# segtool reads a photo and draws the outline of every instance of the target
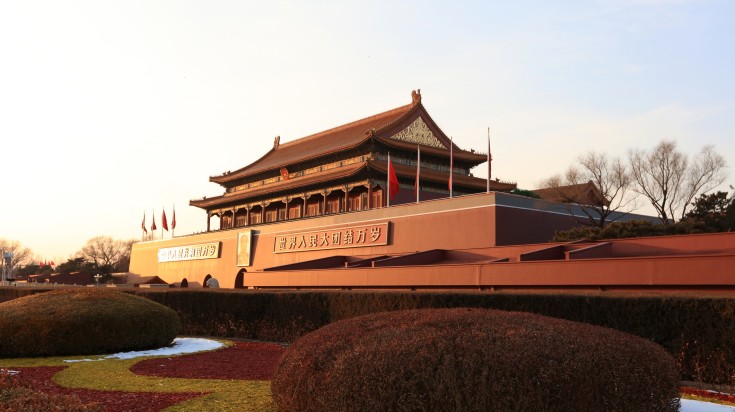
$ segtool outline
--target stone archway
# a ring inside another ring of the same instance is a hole
[[[244,288],[244,274],[248,272],[247,271],[244,267],[237,272],[235,279],[234,286],[235,289],[240,289]]]

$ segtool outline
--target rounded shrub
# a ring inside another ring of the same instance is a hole
[[[61,355],[88,355],[157,348],[169,345],[180,331],[180,321],[176,312],[162,305],[141,297],[115,291],[95,289],[67,289],[32,295],[0,303],[0,335],[2,339],[0,346],[0,357],[27,357]]]
[[[627,411],[677,411],[679,406],[678,374],[674,360],[659,346],[647,340],[610,329],[527,313],[460,308],[413,310],[377,313],[336,322],[301,337],[288,348],[272,380],[273,397],[279,409],[285,411],[389,410],[434,411],[568,411],[574,410]]]

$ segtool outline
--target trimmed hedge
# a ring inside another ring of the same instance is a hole
[[[175,310],[182,319],[182,334],[204,335],[287,342],[334,321],[371,313],[407,309],[473,307],[528,312],[612,328],[651,340],[661,345],[677,360],[682,380],[735,385],[735,298],[720,296],[644,296],[606,292],[581,294],[547,293],[483,293],[467,291],[439,292],[371,291],[267,291],[211,289],[136,289],[129,292],[151,299]],[[38,291],[31,288],[0,288],[0,300]]]
[[[162,304],[175,310],[181,318],[183,326],[182,333],[188,335],[197,335],[240,338],[278,342],[289,342],[330,322],[329,317],[324,315],[329,303],[321,293],[263,292],[203,288],[201,289],[173,289],[149,291],[139,290],[132,292]]]
[[[4,337],[0,350],[0,357],[27,357],[65,355],[91,355],[162,347],[170,344],[179,332],[181,326],[177,314],[171,309],[141,297],[115,291],[87,288],[81,289],[77,288],[32,295],[0,303],[0,336]]]
[[[198,334],[272,341],[290,342],[299,336],[335,321],[370,313],[408,309],[474,307],[526,312],[608,327],[648,339],[663,346],[678,362],[682,380],[688,380],[722,384],[735,384],[735,299],[727,297],[648,296],[598,294],[576,294],[546,293],[542,294],[455,292],[331,291],[297,291],[281,292],[259,291],[203,291],[169,289],[134,292],[175,309],[183,319],[183,334]]]
[[[271,384],[274,400],[281,411],[385,410],[462,411],[566,411],[576,410],[633,411],[679,411],[678,374],[674,360],[659,346],[647,340],[610,329],[526,313],[479,309],[428,309],[378,313],[332,323],[299,339],[289,347],[277,368]]]

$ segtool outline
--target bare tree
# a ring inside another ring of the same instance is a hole
[[[17,241],[11,241],[0,239],[0,260],[2,260],[0,265],[4,265],[4,260],[2,257],[4,253],[12,253],[13,255],[12,259],[8,268],[9,273],[13,273],[14,269],[22,265],[26,265],[31,263],[33,258],[33,253],[30,249],[23,246]]]
[[[629,161],[633,178],[636,184],[634,190],[646,197],[657,212],[662,222],[666,224],[677,218],[682,219],[685,215],[688,207],[696,196],[713,189],[723,183],[727,177],[726,170],[726,160],[710,145],[704,146],[700,152],[690,162],[688,156],[677,149],[676,142],[663,140],[650,153],[639,149],[629,151]]]
[[[114,270],[127,269],[126,267],[122,268],[120,266],[127,266],[129,262],[131,248],[134,241],[128,241],[116,240],[108,236],[99,236],[90,239],[80,252],[79,255],[92,262],[100,269]]]
[[[593,226],[604,227],[606,223],[616,220],[635,208],[635,195],[630,194],[633,181],[627,166],[621,159],[608,157],[605,153],[591,151],[577,157],[577,165],[570,167],[562,178],[559,174],[542,182],[541,186],[556,199],[568,205],[575,205],[584,213],[585,217],[580,223]]]

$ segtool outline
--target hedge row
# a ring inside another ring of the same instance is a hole
[[[308,332],[335,321],[370,313],[406,309],[472,307],[527,312],[613,328],[651,340],[661,345],[677,360],[682,379],[722,384],[735,384],[735,299],[725,297],[647,296],[592,294],[527,294],[460,292],[322,291],[286,291],[282,292],[191,289],[139,289],[132,292],[163,304],[177,311],[182,321],[182,334],[229,337],[288,342]],[[0,301],[7,291],[0,289]]]

